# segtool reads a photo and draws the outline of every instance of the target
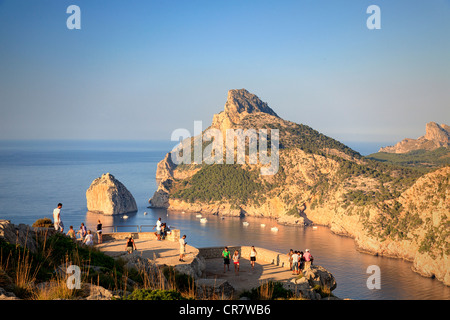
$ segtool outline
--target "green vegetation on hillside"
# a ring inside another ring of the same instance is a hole
[[[342,159],[339,171],[340,181],[345,182],[352,178],[362,177],[372,179],[377,182],[377,185],[370,188],[358,189],[350,190],[345,196],[346,203],[351,202],[357,205],[362,206],[372,203],[380,202],[391,199],[397,198],[400,194],[414,183],[419,177],[423,175],[423,172],[410,168],[406,168],[388,164],[380,163],[373,160],[366,160],[364,163],[360,164]]]
[[[194,175],[189,179],[183,180],[176,185],[173,192],[172,197],[192,203],[196,201],[205,202],[227,200],[234,201],[238,203],[245,203],[257,193],[264,190],[264,186],[259,182],[258,173],[251,171],[244,170],[240,165],[218,164],[213,165],[205,165]]]
[[[442,147],[431,151],[423,150],[416,150],[406,153],[401,154],[381,152],[372,154],[367,156],[367,158],[378,161],[391,163],[400,166],[411,167],[428,168],[432,168],[444,165],[450,165],[450,149]]]
[[[272,123],[263,125],[262,128],[271,129],[278,129],[280,133],[280,149],[287,148],[299,148],[308,153],[322,155],[326,155],[326,149],[334,149],[354,158],[361,158],[360,154],[342,143],[319,132],[306,125],[286,121],[285,126],[277,123]],[[251,124],[250,119],[249,122]]]

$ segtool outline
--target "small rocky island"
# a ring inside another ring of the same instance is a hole
[[[112,175],[110,173],[106,173],[93,181],[86,192],[87,206],[88,211],[91,212],[101,213],[107,215],[112,215],[128,213],[137,211],[137,207],[135,199],[125,186]]]

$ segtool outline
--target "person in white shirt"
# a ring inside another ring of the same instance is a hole
[[[87,245],[91,245],[95,244],[93,242],[93,236],[91,232],[91,230],[88,230],[87,234],[84,239],[83,242],[83,243]]]
[[[295,251],[293,255],[292,256],[292,266],[293,274],[299,274],[299,256],[298,251]]]
[[[161,219],[160,217],[156,223],[156,232],[157,240],[161,240],[161,228],[162,222],[161,224]]]
[[[60,203],[58,203],[57,208],[54,209],[53,212],[54,227],[56,231],[62,230],[61,223],[62,225],[61,217],[60,213],[61,213],[62,204]]]
[[[186,237],[186,235],[183,235],[182,238],[181,237],[179,241],[180,245],[180,254],[179,261],[184,262],[183,257],[184,259],[185,253],[185,249],[187,242],[185,241]]]

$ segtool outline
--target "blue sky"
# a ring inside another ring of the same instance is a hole
[[[170,139],[171,132],[179,127],[193,131],[194,120],[203,120],[206,127],[214,114],[222,111],[229,89],[245,88],[267,102],[282,118],[304,124],[341,141],[396,142],[406,137],[416,138],[424,134],[426,122],[450,123],[450,0],[414,1],[353,0],[343,1],[300,0],[294,1],[233,0],[181,1],[43,1],[0,0],[0,139]],[[77,4],[81,10],[81,30],[70,30],[66,28],[67,6]],[[381,30],[368,30],[366,8],[373,3],[381,8]]]

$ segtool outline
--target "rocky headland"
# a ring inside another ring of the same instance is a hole
[[[395,145],[386,147],[380,148],[379,152],[394,153],[407,153],[416,150],[424,150],[431,151],[442,147],[446,148],[450,148],[450,126],[443,124],[440,125],[435,122],[430,122],[426,124],[426,134],[422,136],[417,139],[406,138]]]
[[[260,164],[229,164],[225,165],[187,164],[174,165],[170,153],[158,164],[157,173],[159,187],[149,202],[151,206],[167,208],[176,211],[190,211],[205,214],[265,217],[277,219],[280,223],[302,226],[312,224],[328,226],[333,232],[354,238],[360,250],[371,254],[399,258],[413,262],[413,270],[427,277],[433,277],[450,286],[450,263],[448,257],[450,249],[449,217],[450,213],[449,188],[450,166],[445,166],[426,172],[383,163],[366,158],[338,141],[326,136],[307,126],[282,119],[265,103],[245,89],[229,91],[224,111],[214,115],[211,126],[224,132],[228,129],[278,129],[280,133],[279,162],[280,168],[274,176],[259,175]],[[427,125],[427,141],[433,137],[445,144],[443,131],[449,128],[444,125],[433,131],[436,125]]]

